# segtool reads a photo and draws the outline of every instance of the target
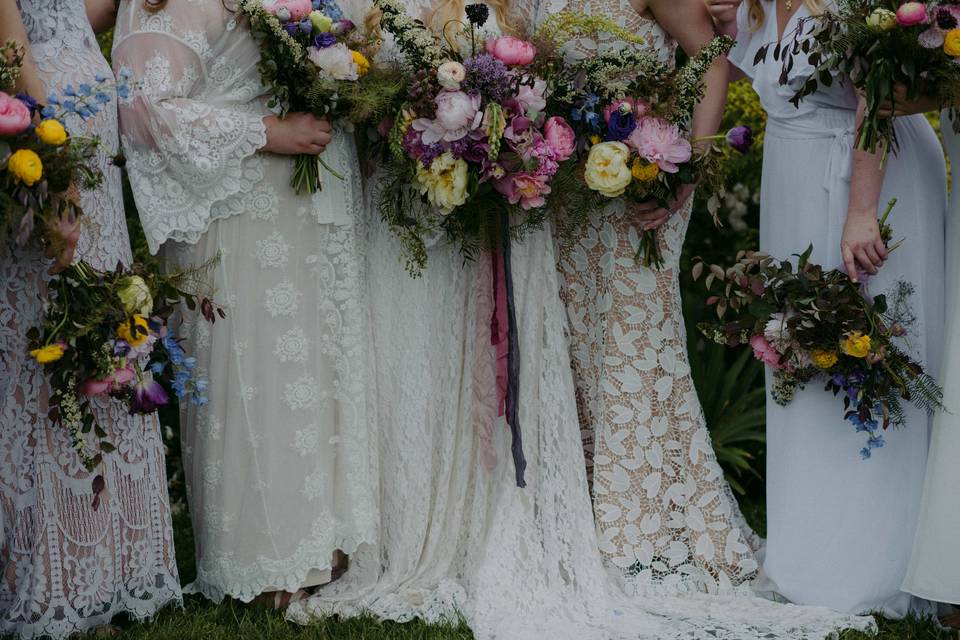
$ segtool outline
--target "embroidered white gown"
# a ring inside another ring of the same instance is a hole
[[[130,104],[121,106],[121,130],[132,186],[151,250],[163,247],[173,263],[197,265],[220,254],[220,262],[211,273],[217,301],[226,306],[227,318],[213,326],[189,314],[182,331],[210,382],[208,407],[187,407],[181,424],[189,500],[197,546],[197,581],[189,588],[217,601],[227,595],[247,602],[264,590],[292,590],[321,581],[336,548],[352,555],[362,543],[373,543],[376,533],[376,479],[368,436],[371,426],[366,404],[370,393],[366,300],[360,184],[353,137],[337,130],[323,157],[345,177],[342,181],[327,175],[323,190],[312,197],[296,195],[288,185],[293,159],[256,152],[265,142],[266,93],[256,67],[260,53],[246,26],[218,0],[190,3],[174,0],[158,13],[145,12],[140,1],[124,3],[117,21],[114,67],[131,69],[142,85]]]
[[[417,617],[433,622],[465,617],[478,640],[546,638],[561,640],[657,639],[717,640],[821,638],[844,626],[866,628],[873,622],[822,610],[779,605],[755,598],[628,596],[601,560],[588,490],[565,333],[566,316],[560,296],[550,227],[514,244],[512,256],[521,362],[519,408],[527,465],[525,489],[516,487],[508,429],[501,419],[491,433],[485,429],[491,401],[482,382],[488,372],[472,372],[475,345],[489,344],[488,322],[473,320],[476,309],[488,308],[477,279],[488,277],[487,265],[460,266],[454,246],[434,246],[424,281],[411,285],[397,260],[395,242],[386,240],[386,228],[375,232],[371,259],[390,251],[374,277],[389,297],[373,297],[374,334],[389,328],[388,340],[375,339],[375,360],[391,375],[412,375],[393,384],[413,386],[410,408],[382,405],[409,401],[393,390],[381,398],[381,547],[377,553],[355,555],[349,573],[307,602],[294,604],[287,615],[304,624],[318,615],[372,613],[382,618],[403,621]],[[512,18],[521,30],[532,24],[534,7],[528,4]],[[425,0],[411,0],[406,6],[411,15],[422,16],[430,7]],[[368,214],[376,222],[379,214],[370,207]],[[407,361],[427,368],[418,372]],[[440,346],[456,350],[440,354]],[[486,28],[497,28],[492,17]],[[392,313],[393,328],[385,320]]]
[[[0,503],[2,527],[0,598],[0,635],[64,638],[108,623],[115,615],[126,612],[137,618],[150,617],[164,605],[182,599],[174,555],[163,448],[157,417],[131,417],[120,402],[109,399],[95,401],[95,410],[118,450],[105,458],[102,472],[108,489],[98,509],[92,509],[92,479],[72,449],[66,429],[47,420],[49,390],[42,370],[28,354],[26,331],[40,323],[49,262],[37,251],[0,249]],[[67,85],[96,84],[96,76],[113,77],[87,20],[83,0],[20,0],[21,13],[33,54],[48,90],[62,95]],[[105,180],[98,189],[81,192],[84,221],[76,257],[102,269],[114,269],[118,262],[130,264],[131,254],[124,215],[120,171],[109,162],[119,146],[115,100],[86,122],[73,115],[65,123],[72,134],[99,136],[105,148],[96,158]]]
[[[767,397],[767,484],[768,530],[765,571],[783,596],[796,603],[824,605],[851,612],[881,611],[890,616],[904,615],[915,603],[900,588],[905,575],[919,509],[927,451],[929,420],[925,413],[906,406],[907,426],[882,433],[887,446],[873,451],[871,460],[861,460],[858,454],[866,439],[844,420],[842,402],[813,383],[784,408]],[[739,39],[730,59],[750,77],[768,115],[762,180],[760,249],[783,259],[814,245],[813,260],[828,268],[841,267],[840,242],[848,205],[856,99],[850,84],[837,82],[802,101],[799,110],[788,101],[812,69],[798,58],[785,87],[778,83],[782,65],[772,60],[753,66],[758,47],[777,40],[775,3],[766,2],[767,20],[759,29],[749,29],[744,4],[739,13]],[[921,116],[896,119],[901,152],[890,156],[881,201],[899,198],[890,220],[896,236],[907,240],[868,283],[872,294],[893,293],[900,281],[910,282],[914,288],[911,304],[916,320],[904,345],[934,372],[939,370],[943,319],[945,174],[942,153],[932,129]],[[803,6],[785,29],[789,38],[808,10]]]
[[[960,403],[960,324],[958,320],[960,296],[960,262],[956,250],[960,243],[960,136],[955,132],[948,113],[943,111],[941,130],[946,150],[951,158],[952,176],[947,225],[947,275],[945,304],[947,322],[940,381],[944,389],[947,411],[935,415],[929,453],[925,485],[913,549],[903,588],[906,592],[934,601],[960,605],[960,555],[956,543],[960,528],[960,502],[957,498],[958,474],[958,459],[960,455]]]

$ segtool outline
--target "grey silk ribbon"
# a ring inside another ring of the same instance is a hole
[[[501,215],[503,263],[507,303],[508,323],[508,372],[506,418],[512,437],[511,450],[515,468],[517,486],[521,488],[526,486],[524,475],[527,463],[523,451],[521,430],[518,415],[520,369],[519,349],[511,261],[511,246],[509,212],[504,210]]]

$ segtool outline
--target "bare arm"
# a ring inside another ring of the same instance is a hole
[[[853,154],[851,186],[848,210],[841,241],[841,250],[844,264],[853,282],[859,281],[858,269],[865,271],[869,274],[875,274],[886,258],[888,253],[881,238],[877,216],[880,196],[885,174],[881,152],[871,153],[855,149]],[[864,103],[861,101],[857,119],[858,127],[863,118]]]
[[[119,6],[119,2],[114,0],[85,0],[86,11],[88,19],[95,33],[99,34],[113,27],[115,23]]]
[[[30,50],[29,41],[16,3],[12,0],[0,0],[0,41],[15,40],[25,48],[25,57],[19,80],[16,88],[40,100],[46,99],[46,89],[35,63]]]

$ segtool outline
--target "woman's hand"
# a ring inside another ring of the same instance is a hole
[[[858,211],[850,210],[847,216],[841,241],[842,256],[847,273],[853,282],[859,282],[858,271],[864,271],[871,275],[875,275],[888,256],[888,251],[884,244],[880,234],[879,224],[875,210]]]
[[[743,0],[704,0],[708,11],[716,23],[720,32],[728,35],[730,25],[734,25],[736,22],[737,11]],[[733,31],[736,31],[735,25]]]
[[[883,118],[889,118],[897,116],[903,116],[926,113],[940,110],[941,104],[934,98],[926,94],[922,94],[913,99],[908,99],[907,94],[907,87],[897,82],[894,89],[894,107],[892,110],[889,102],[885,102],[879,109],[879,115]]]
[[[78,210],[79,194],[72,185],[69,191],[61,202],[56,205],[60,208],[59,217],[56,222],[48,227],[50,233],[57,237],[57,241],[47,249],[46,254],[48,258],[54,259],[54,263],[49,270],[50,275],[55,275],[70,266],[73,262],[81,230],[81,225]]]
[[[694,191],[694,185],[683,185],[677,197],[669,203],[668,208],[661,207],[654,201],[642,203],[628,203],[628,208],[643,230],[649,230],[656,229],[664,224],[676,213],[681,210]]]
[[[275,116],[270,116],[265,119],[267,142],[261,150],[266,152],[284,155],[320,155],[331,141],[331,126],[328,120],[324,118],[319,118],[311,114],[298,112],[288,114],[282,118]]]

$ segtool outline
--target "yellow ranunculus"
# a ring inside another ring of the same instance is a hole
[[[53,146],[59,146],[65,143],[67,139],[67,134],[62,124],[57,119],[46,119],[39,123],[35,130],[38,137],[44,143]]]
[[[870,353],[871,345],[871,340],[869,335],[865,335],[858,331],[854,331],[846,336],[841,345],[843,352],[855,358],[864,358]]]
[[[658,165],[653,163],[644,163],[640,158],[636,158],[633,163],[631,171],[633,178],[640,182],[651,182],[656,179],[660,172],[660,169]]]
[[[951,30],[944,35],[944,52],[951,57],[960,57],[960,28],[956,28]]]
[[[867,26],[879,31],[888,31],[892,29],[896,26],[896,14],[892,11],[887,9],[879,8],[873,11],[868,17],[866,21]]]
[[[370,62],[360,51],[351,50],[352,59],[357,68],[358,75],[362,76],[369,72],[370,68]]]
[[[37,154],[33,151],[28,149],[19,149],[9,157],[7,167],[9,172],[13,174],[15,178],[28,186],[32,186],[41,179],[43,171],[43,165],[41,160]]]
[[[420,186],[420,192],[427,195],[429,200],[442,214],[449,214],[457,207],[465,203],[467,199],[468,173],[468,165],[464,160],[455,158],[451,153],[445,152],[433,160],[429,168],[425,168],[418,163],[416,176]]]
[[[622,195],[632,179],[631,171],[627,164],[629,153],[628,147],[623,142],[603,142],[592,147],[588,156],[584,176],[588,187],[608,197],[616,197]]]
[[[133,320],[137,328],[136,335],[133,335],[129,322],[125,322],[118,327],[116,333],[117,337],[126,342],[132,347],[139,347],[146,341],[149,335],[149,330],[147,321],[145,317],[141,315],[134,315]]]
[[[30,351],[30,355],[40,364],[45,364],[55,362],[61,359],[65,352],[65,348],[63,344],[59,343],[55,343],[41,348]]]
[[[811,358],[814,364],[818,367],[825,370],[828,369],[836,364],[838,360],[837,354],[832,351],[816,349],[812,351]]]

